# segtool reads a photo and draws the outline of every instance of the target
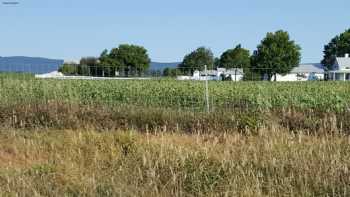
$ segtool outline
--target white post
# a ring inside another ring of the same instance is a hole
[[[346,80],[346,73],[343,73],[343,78],[345,82]]]
[[[208,78],[207,65],[205,65],[205,85],[206,91],[205,89],[206,103],[207,113],[211,112],[210,111],[209,98],[209,93],[208,82]]]

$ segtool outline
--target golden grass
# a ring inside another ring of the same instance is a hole
[[[0,133],[0,196],[350,196],[350,136],[340,135],[309,136],[304,134],[292,134],[275,127],[269,130],[261,129],[257,135],[225,134],[195,134],[167,133],[149,134],[130,131],[99,132],[88,130],[69,130],[59,131],[47,130],[27,131],[3,129]]]

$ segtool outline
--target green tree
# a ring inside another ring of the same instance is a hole
[[[90,68],[86,65],[77,65],[78,74],[84,76],[90,76]]]
[[[82,57],[80,61],[80,65],[76,67],[79,68],[76,70],[81,70],[77,73],[80,75],[87,75],[98,76],[102,76],[102,71],[100,67],[99,68],[99,63],[98,58],[92,57]]]
[[[104,76],[109,77],[115,77],[116,71],[119,67],[119,64],[117,60],[110,57],[110,55],[107,49],[105,49],[101,54],[99,58],[99,66],[101,69]]]
[[[334,65],[336,57],[343,57],[346,53],[350,53],[350,29],[347,30],[339,35],[335,36],[328,44],[324,46],[324,57],[321,63],[326,67],[324,68],[331,70],[333,65]]]
[[[82,59],[81,57],[80,64],[81,65],[94,66],[98,64],[98,59],[94,57],[83,57]]]
[[[144,47],[133,45],[124,44],[118,46],[120,47],[112,49],[109,55],[109,58],[111,58],[115,64],[117,70],[123,72],[127,75],[134,74],[136,74],[140,75],[150,67],[150,59],[148,55],[147,51]]]
[[[179,71],[179,69],[175,68],[170,68],[168,67],[164,69],[163,72],[163,76],[168,77],[175,77],[181,74]]]
[[[214,60],[214,68],[220,68],[221,64],[220,66],[220,58],[217,58],[217,56]]]
[[[231,68],[249,68],[250,66],[250,55],[249,50],[242,48],[241,45],[237,45],[235,48],[231,49],[228,50],[223,53],[220,58],[220,66],[228,69]]]
[[[76,64],[66,63],[61,66],[58,71],[64,74],[65,75],[78,75],[89,76],[89,67],[88,67],[85,65]]]
[[[301,56],[300,50],[301,50],[300,46],[296,44],[293,40],[290,40],[289,34],[285,31],[280,30],[273,33],[267,33],[267,36],[262,40],[260,45],[258,45],[257,49],[254,53],[252,57],[252,69],[256,72],[260,73],[260,75],[266,75],[270,81],[273,76],[276,81],[276,74],[280,74],[284,75],[288,73],[295,67],[297,67],[300,62]]]
[[[203,47],[201,47],[197,49],[184,57],[183,61],[179,66],[182,72],[188,73],[189,72],[193,73],[196,70],[204,70],[206,64],[208,69],[213,69],[214,65],[214,56],[211,50],[207,48]]]
[[[60,72],[64,74],[65,75],[73,75],[77,74],[77,65],[69,64],[64,64],[57,70]]]

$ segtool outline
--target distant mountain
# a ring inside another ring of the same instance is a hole
[[[58,69],[64,62],[63,60],[56,59],[52,59],[37,57],[14,56],[13,56],[11,57],[0,57],[0,72],[20,72],[38,74],[48,73],[53,71],[57,71]]]
[[[41,74],[48,73],[53,71],[57,71],[60,66],[64,63],[64,60],[55,59],[51,59],[38,57],[12,56],[13,57],[1,57],[0,55],[0,72],[20,72],[37,74]],[[181,63],[179,62],[166,63],[156,62],[151,62],[150,70],[158,70],[162,71],[166,68],[175,68]]]
[[[166,68],[176,68],[180,63],[181,62],[165,63],[155,62],[151,62],[150,70],[158,70],[162,71]]]

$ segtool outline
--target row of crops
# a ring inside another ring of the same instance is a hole
[[[205,110],[206,103],[205,96],[205,87],[203,83],[190,81],[160,80],[130,81],[94,81],[72,80],[39,80],[31,78],[23,79],[9,78],[0,78],[0,104],[5,105],[10,105],[18,103],[29,103],[58,102],[88,104],[127,105],[193,110]],[[287,108],[316,109],[324,111],[338,111],[349,110],[350,98],[350,83],[334,82],[301,82],[283,83],[261,82],[209,82],[209,102],[211,110],[220,110],[253,109],[268,110],[276,108]]]

